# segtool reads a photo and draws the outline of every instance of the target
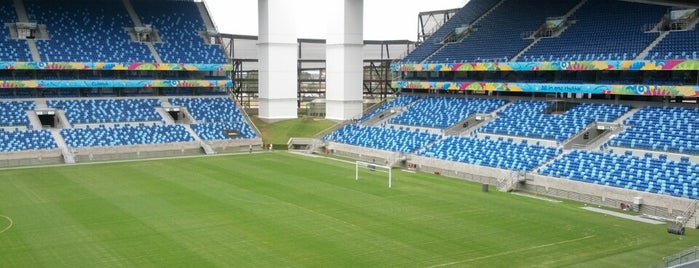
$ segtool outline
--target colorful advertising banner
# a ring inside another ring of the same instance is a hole
[[[5,88],[201,88],[224,87],[233,87],[233,80],[9,80],[7,81],[0,81],[0,89]]]
[[[699,86],[669,86],[647,85],[615,85],[593,84],[554,84],[532,83],[498,83],[476,82],[438,82],[416,81],[394,81],[392,85],[396,88],[409,89],[441,90],[448,91],[461,91],[465,90],[474,91],[524,92],[545,93],[572,93],[595,94],[634,95],[641,96],[672,96],[699,97]]]
[[[80,62],[0,62],[0,68],[7,70],[108,70],[121,71],[125,70],[136,71],[140,70],[147,71],[233,71],[233,65],[229,64],[189,64],[167,63],[116,63],[94,62],[90,63]]]
[[[647,70],[699,70],[699,60],[659,60],[657,61],[570,61],[548,62],[490,62],[441,64],[440,63],[418,64],[393,64],[391,67],[393,71],[408,72],[429,72],[452,71],[573,71],[596,70],[636,71]]]

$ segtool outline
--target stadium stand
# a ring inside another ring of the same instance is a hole
[[[449,20],[441,27],[434,32],[425,42],[418,47],[401,61],[407,63],[416,62],[420,62],[432,54],[444,45],[442,42],[444,38],[448,36],[457,27],[461,27],[465,25],[469,25],[494,6],[499,1],[493,0],[471,0],[462,8]]]
[[[428,97],[415,102],[408,111],[404,112],[389,120],[391,124],[418,126],[436,128],[447,128],[474,114],[481,113],[490,113],[507,102],[504,100],[486,99],[453,98],[447,97]]]
[[[104,0],[88,0],[66,1],[42,0],[24,0],[28,15],[31,20],[46,24],[51,36],[51,40],[37,40],[37,47],[41,56],[41,60],[45,62],[55,62],[59,61],[70,62],[156,62],[145,44],[131,42],[129,34],[125,31],[124,27],[134,27],[122,1]]]
[[[192,128],[203,140],[218,140],[234,138],[240,138],[247,139],[256,137],[257,135],[250,125],[246,121],[246,119],[230,98],[217,98],[170,98],[169,101],[172,105],[186,107],[189,112],[197,122],[192,124]],[[237,131],[239,135],[235,136],[228,136],[223,133],[232,130]]]
[[[0,41],[0,61],[31,61],[31,54],[25,40],[14,40],[7,38],[10,36],[9,29],[3,25],[0,28],[0,35],[3,37]],[[17,22],[18,20],[16,12],[14,8],[12,0],[0,0],[0,15],[3,19],[2,23],[11,22]]]
[[[632,60],[639,54],[654,40],[658,37],[658,33],[645,33],[643,27],[650,24],[658,24],[668,8],[658,5],[643,4],[612,0],[589,0],[574,14],[576,22],[569,26],[559,37],[543,38],[535,45],[522,55],[519,61],[556,61],[579,60]]]
[[[647,150],[671,152],[687,154],[699,154],[699,138],[696,133],[699,129],[699,109],[695,108],[673,107],[645,107],[623,122],[631,127],[609,141],[607,145],[612,146],[633,148]]]
[[[209,45],[205,43],[203,37],[199,33],[206,30],[205,25],[199,13],[195,3],[192,1],[168,1],[165,5],[162,0],[139,0],[132,3],[134,7],[144,23],[149,24],[158,29],[163,40],[163,43],[157,43],[154,45],[158,53],[164,62],[175,63],[216,64],[224,64],[227,62],[222,50],[218,45]]]
[[[477,29],[459,42],[449,43],[428,58],[427,62],[442,62],[446,63],[457,62],[502,61],[508,61],[530,44],[532,40],[523,39],[520,35],[524,32],[537,30],[544,22],[547,17],[558,16],[563,16],[577,4],[580,0],[562,0],[558,1],[538,0],[525,1],[507,0],[496,8],[476,25]]]
[[[512,104],[499,113],[499,117],[478,130],[479,132],[555,140],[560,142],[569,138],[580,131],[593,122],[612,122],[625,113],[629,111],[631,107],[627,105],[603,104],[579,104],[562,114],[549,114],[545,113],[546,109],[553,105],[553,102],[538,101],[517,101]]]
[[[52,108],[63,109],[68,119],[71,124],[109,123],[162,121],[163,119],[154,108],[161,105],[160,101],[156,99],[80,99],[78,100],[48,100],[47,105]]]
[[[25,111],[32,110],[36,107],[36,103],[33,101],[2,101],[0,104],[0,126],[8,127],[17,126],[21,126],[32,127]]]
[[[658,44],[652,49],[646,59],[655,60],[666,59],[699,59],[699,32],[696,25],[694,29],[685,31],[672,31]]]
[[[365,121],[383,112],[393,108],[400,107],[405,107],[411,104],[421,98],[417,96],[399,96],[393,100],[366,114],[361,117],[358,121],[360,123]]]
[[[699,199],[699,165],[686,162],[678,162],[647,157],[643,158],[634,156],[575,150],[555,160],[539,170],[540,174],[579,181],[654,193]]]
[[[6,131],[0,130],[0,152],[14,152],[36,150],[54,149],[58,147],[49,130],[26,130]]]
[[[75,148],[87,147],[108,146],[141,145],[148,144],[161,144],[181,142],[191,142],[195,140],[182,125],[145,125],[141,123],[139,125],[115,127],[82,128],[62,129],[61,134],[69,146]]]
[[[482,139],[459,137],[452,136],[444,139],[418,152],[419,155],[451,161],[459,162],[505,169],[523,171],[527,171],[531,170],[557,155],[561,153],[561,149],[536,145],[518,144],[501,140],[495,141],[487,139]]]
[[[407,153],[413,152],[441,138],[439,135],[422,132],[415,130],[405,129],[401,128],[397,129],[393,127],[386,128],[367,126],[345,126],[329,136],[326,136],[326,140],[331,140],[336,142],[365,147],[396,152]]]

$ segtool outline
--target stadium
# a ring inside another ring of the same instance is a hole
[[[3,267],[472,267],[696,267],[699,263],[699,131],[699,3],[677,0],[471,0],[456,9],[424,11],[418,15],[417,40],[363,40],[362,0],[329,0],[328,39],[297,38],[293,33],[292,1],[259,0],[259,37],[219,32],[205,0],[0,0],[3,28],[0,49],[0,259]]]

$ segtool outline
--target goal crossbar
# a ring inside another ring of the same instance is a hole
[[[392,168],[389,166],[379,165],[374,163],[370,163],[361,161],[356,161],[355,164],[355,180],[358,181],[359,177],[359,171],[360,167],[366,168],[370,170],[374,171],[377,169],[384,169],[387,171],[388,175],[388,188],[392,188]]]

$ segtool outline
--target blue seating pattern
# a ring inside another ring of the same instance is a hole
[[[689,31],[681,31],[671,32],[659,43],[651,50],[646,58],[651,60],[668,59],[699,59],[699,27],[696,27]]]
[[[399,107],[404,107],[409,105],[420,98],[416,96],[400,96],[395,99],[370,112],[362,116],[358,121],[360,123],[365,121],[383,112],[392,108]]]
[[[449,21],[448,21],[438,29],[423,43],[402,60],[405,63],[413,63],[422,61],[443,46],[442,40],[458,27],[470,24],[495,5],[499,1],[493,0],[471,0],[462,8],[453,15]]]
[[[335,142],[383,150],[406,153],[413,152],[441,138],[439,135],[420,132],[416,130],[412,131],[408,129],[403,129],[385,128],[366,126],[358,126],[354,127],[344,127],[332,134]]]
[[[544,114],[545,110],[554,104],[552,102],[536,101],[517,101],[499,113],[499,117],[479,129],[479,132],[536,138],[563,141],[569,138],[583,129],[592,122],[612,122],[630,110],[631,106],[625,105],[603,104],[588,104],[590,103],[579,104],[562,114]]]
[[[31,61],[31,54],[27,43],[23,40],[12,40],[8,38],[10,35],[8,28],[1,24],[0,31],[0,49],[0,61]],[[17,22],[18,20],[16,12],[13,6],[13,0],[0,0],[0,16],[3,20],[2,23],[13,22]]]
[[[610,0],[589,0],[575,14],[576,23],[573,24],[558,37],[552,38],[544,38],[526,52],[518,61],[553,61],[586,60],[632,60],[646,48],[654,39],[658,37],[658,33],[644,33],[643,26],[651,24],[656,24],[660,21],[667,10],[665,6]]]
[[[505,100],[487,99],[454,98],[446,97],[428,97],[414,103],[409,110],[389,120],[390,123],[394,124],[418,126],[437,128],[446,128],[451,126],[474,114],[481,113],[490,113],[507,102]]]
[[[212,98],[170,98],[169,101],[172,105],[186,107],[189,112],[198,123],[192,125],[193,130],[204,140],[211,140],[232,139],[224,134],[225,130],[237,130],[242,135],[236,138],[250,139],[258,136],[253,129],[247,122],[242,113],[231,99],[227,97]]]
[[[145,44],[131,42],[130,36],[123,28],[128,27],[133,27],[133,23],[121,1],[105,0],[88,0],[66,1],[44,0],[24,0],[29,19],[46,24],[51,37],[51,40],[37,40],[36,44],[41,56],[41,61],[88,62],[156,62]]]
[[[608,145],[622,147],[626,147],[649,150],[673,152],[688,154],[699,154],[699,114],[699,109],[695,108],[669,107],[645,107],[626,120],[625,124],[632,126],[608,142]]]
[[[36,107],[36,103],[32,101],[2,101],[0,104],[0,126],[25,126],[29,127],[31,124],[28,117],[27,118],[26,110],[32,110]]]
[[[182,125],[141,125],[135,126],[107,127],[62,129],[61,134],[69,147],[77,148],[86,147],[109,146],[142,145],[147,144],[161,144],[181,142],[191,142],[195,140]]]
[[[442,62],[446,63],[459,62],[492,61],[508,61],[530,44],[532,40],[524,39],[520,36],[524,32],[537,30],[545,21],[547,17],[563,16],[577,4],[580,0],[560,0],[556,1],[544,0],[531,0],[527,1],[515,0],[506,0],[478,23],[477,30],[461,41],[447,44],[433,55],[426,60],[430,62]]]
[[[162,105],[158,99],[87,99],[85,100],[48,100],[47,105],[52,108],[63,109],[69,122],[73,124],[104,123],[135,122],[162,121],[163,119],[154,108]]]
[[[12,131],[2,131],[0,128],[0,152],[14,152],[36,150],[55,149],[58,147],[49,130],[34,130]]]
[[[628,155],[608,154],[597,152],[574,150],[538,170],[540,174],[550,176],[603,185],[660,194],[669,194],[673,196],[684,197],[699,199],[699,165],[687,162],[678,162],[651,158],[647,157],[643,158]]]
[[[204,140],[215,140],[238,139],[251,139],[257,136],[251,126],[244,122],[226,122],[222,123],[214,123],[192,124],[191,127],[200,138]],[[234,130],[238,131],[240,135],[236,137],[231,137],[225,134],[225,130]]]
[[[217,64],[223,64],[228,63],[221,47],[217,45],[209,45],[205,43],[203,37],[199,35],[199,31],[206,31],[205,25],[194,2],[190,1],[137,0],[132,2],[143,23],[152,25],[159,30],[162,39],[164,43],[157,43],[153,45],[164,62],[169,63]]]
[[[525,171],[531,170],[552,158],[561,153],[561,149],[536,145],[518,144],[512,142],[460,137],[456,137],[452,136],[442,140],[418,152],[419,155],[451,161],[512,170]]]

